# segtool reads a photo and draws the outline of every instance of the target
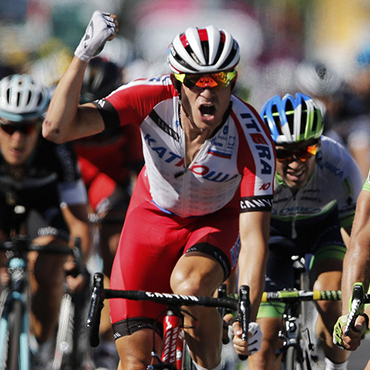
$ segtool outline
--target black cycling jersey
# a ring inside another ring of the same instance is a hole
[[[0,230],[8,234],[13,226],[12,215],[14,205],[20,204],[26,207],[27,215],[38,214],[38,235],[47,234],[55,234],[67,238],[68,234],[68,229],[62,215],[60,206],[63,202],[69,205],[86,203],[86,193],[81,178],[72,144],[57,145],[40,137],[34,152],[23,167],[19,169],[11,169],[0,153]]]

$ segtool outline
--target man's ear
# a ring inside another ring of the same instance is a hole
[[[173,85],[177,91],[179,95],[180,97],[181,95],[181,87],[182,83],[175,78],[173,74],[173,73],[170,75],[171,81]]]
[[[231,81],[231,92],[233,91],[236,85],[238,77],[238,73],[236,70],[236,74],[235,78]]]

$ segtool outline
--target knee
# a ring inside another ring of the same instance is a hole
[[[201,289],[201,285],[199,279],[193,274],[189,275],[185,274],[181,271],[175,270],[171,276],[170,282],[172,291],[176,294],[187,295],[200,295]]]

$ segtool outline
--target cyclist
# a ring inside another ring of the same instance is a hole
[[[69,143],[59,146],[44,139],[41,134],[42,119],[50,100],[48,90],[27,75],[13,74],[0,80],[0,237],[1,241],[9,239],[13,227],[12,212],[15,205],[23,205],[26,209],[27,233],[36,244],[43,245],[55,242],[66,244],[77,236],[81,238],[84,251],[88,252],[89,238],[89,229],[87,217],[87,201],[86,192],[78,170],[76,157]],[[60,303],[63,292],[64,266],[67,257],[29,252],[29,276],[32,295],[32,326],[34,334],[40,343],[45,342],[51,335],[57,323]]]
[[[132,191],[138,174],[143,164],[141,141],[138,125],[130,124],[121,127],[106,129],[101,133],[88,137],[80,139],[74,142],[82,177],[88,192],[89,203],[93,214],[97,216],[98,224],[98,252],[103,261],[103,272],[105,276],[105,285],[109,288],[109,280],[114,256],[116,252],[120,234]],[[123,76],[123,69],[111,61],[101,57],[95,57],[89,62],[84,75],[81,91],[80,103],[84,103],[103,98],[122,84]],[[95,351],[95,364],[99,367],[113,367],[108,362],[117,361],[117,352],[115,348],[109,314],[109,305],[105,304],[100,329],[100,345]]]
[[[321,111],[311,98],[298,92],[295,95],[275,96],[266,102],[261,112],[262,117],[269,128],[276,147],[277,167],[271,221],[268,259],[265,291],[274,291],[293,287],[294,281],[292,256],[313,255],[309,270],[310,284],[316,289],[340,289],[342,262],[346,249],[341,232],[345,235],[350,232],[357,198],[362,182],[362,178],[357,166],[344,147],[333,140],[322,135],[323,129]],[[283,344],[276,338],[281,327],[281,308],[271,304],[262,303],[259,310],[258,319],[263,335],[261,350],[249,359],[250,369],[269,369],[278,368],[282,365],[276,360],[275,351]],[[340,303],[332,301],[324,301],[318,304],[319,317],[316,328],[326,357],[326,369],[345,369],[348,354],[333,345],[331,332],[340,309]]]
[[[370,172],[364,184],[358,199],[353,227],[349,245],[344,261],[342,285],[342,315],[338,320],[335,326],[334,335],[334,342],[342,348],[352,351],[356,350],[360,344],[363,337],[364,332],[369,329],[369,309],[366,309],[367,313],[363,313],[357,317],[355,324],[355,330],[351,330],[348,336],[344,336],[342,332],[346,326],[349,310],[349,304],[352,294],[352,287],[355,282],[359,282],[363,284],[365,293],[369,288],[370,265],[369,259],[370,247],[369,241],[370,237],[369,223],[370,219]],[[367,365],[366,369],[370,369],[370,360]]]
[[[221,282],[227,278],[237,261],[239,244],[235,244],[238,238],[240,217],[241,250],[239,259],[242,270],[239,283],[250,285],[253,307],[251,320],[255,319],[263,288],[264,267],[267,256],[267,243],[275,164],[274,150],[270,136],[254,109],[231,94],[236,81],[236,67],[239,60],[239,45],[228,32],[210,26],[204,29],[188,28],[185,33],[175,37],[168,50],[168,61],[173,73],[150,79],[140,79],[123,86],[104,99],[80,106],[78,101],[83,75],[89,60],[101,47],[104,42],[114,37],[117,31],[116,16],[96,11],[69,67],[57,87],[43,125],[43,135],[54,142],[64,142],[97,133],[105,128],[135,123],[141,127],[145,165],[139,176],[126,217],[111,275],[111,287],[115,289],[137,289],[173,292],[179,294],[212,295]],[[119,368],[145,368],[151,361],[153,323],[164,307],[153,303],[122,300],[111,300],[111,314],[117,348],[121,359]],[[217,310],[206,308],[190,308],[190,312],[200,320],[197,326],[189,315],[185,320],[187,339],[198,368],[220,369],[222,323]],[[242,340],[239,326],[235,324],[237,353],[249,353],[259,346]]]

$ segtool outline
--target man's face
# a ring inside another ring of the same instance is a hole
[[[0,150],[6,162],[12,166],[20,166],[24,164],[30,156],[34,149],[37,143],[41,124],[36,120],[24,122],[12,122],[0,118]]]
[[[305,186],[313,172],[315,167],[315,156],[319,145],[314,143],[311,139],[310,141],[306,141],[292,144],[276,145],[277,159],[277,173],[279,174],[286,185],[293,190],[298,190]]]
[[[236,72],[230,72],[235,74],[235,75],[232,75],[232,80],[227,83],[218,83],[216,78],[221,74],[186,75],[190,78],[185,78],[182,84],[182,93],[181,100],[184,109],[199,129],[212,129],[216,127],[221,123],[225,113],[229,107],[232,88],[236,81],[236,73]],[[227,74],[226,72],[220,72],[222,73]]]

